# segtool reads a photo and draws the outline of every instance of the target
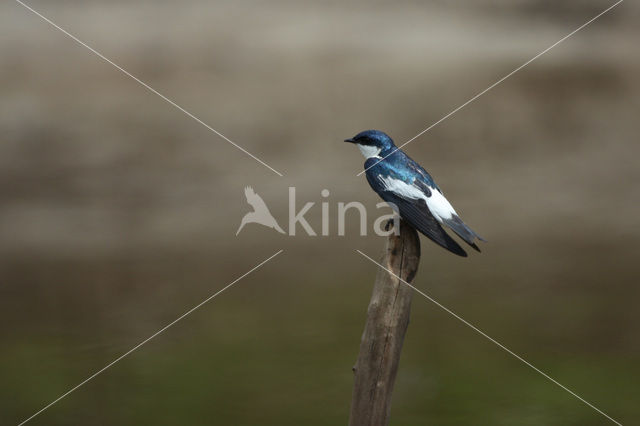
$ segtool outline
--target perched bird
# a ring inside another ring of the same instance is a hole
[[[446,233],[442,226],[447,226],[475,250],[480,251],[474,240],[485,241],[462,221],[427,171],[402,151],[396,147],[392,139],[385,133],[377,130],[366,130],[344,141],[356,144],[366,159],[364,166],[368,182],[374,191],[385,201],[392,204],[402,219],[436,243],[455,254],[467,257],[466,253],[454,239]]]
[[[254,211],[248,213],[244,216],[238,229],[236,235],[238,235],[246,223],[257,223],[274,229],[281,233],[285,233],[270,212],[265,202],[251,187],[247,186],[245,189],[245,196],[248,203],[253,207]]]

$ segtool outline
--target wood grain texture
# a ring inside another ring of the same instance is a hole
[[[392,393],[405,334],[409,323],[410,309],[413,290],[388,272],[380,268],[375,281],[373,292],[367,312],[367,318],[357,361],[353,369],[355,378],[349,422],[349,426],[386,426],[389,420]],[[399,237],[393,234],[388,237],[381,264],[409,283],[413,281],[418,268],[420,255],[420,246],[418,233],[410,226],[401,220]]]

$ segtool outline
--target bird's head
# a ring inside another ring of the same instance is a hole
[[[347,142],[356,144],[362,153],[366,158],[371,158],[389,155],[395,148],[394,142],[388,135],[381,131],[377,130],[367,130],[359,133],[355,136],[344,141]]]

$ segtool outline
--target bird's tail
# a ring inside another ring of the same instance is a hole
[[[480,252],[480,248],[476,245],[475,240],[477,239],[481,241],[486,242],[486,240],[480,236],[462,221],[459,216],[453,214],[450,219],[443,219],[444,224],[445,224],[450,228],[461,238],[468,244],[477,251]]]

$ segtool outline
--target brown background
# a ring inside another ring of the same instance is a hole
[[[3,2],[0,13],[0,424],[16,424],[279,249],[285,253],[32,421],[34,425],[154,424],[305,425],[346,424],[351,388],[351,366],[355,359],[376,267],[354,252],[355,248],[377,257],[384,242],[376,236],[359,237],[355,220],[344,237],[285,236],[252,224],[234,237],[241,218],[248,210],[242,188],[253,185],[286,230],[288,186],[297,187],[298,203],[316,201],[308,220],[319,232],[321,189],[330,189],[332,235],[336,234],[337,201],[361,201],[369,207],[371,230],[378,200],[361,175],[363,157],[341,140],[369,127],[386,131],[401,144],[610,5],[601,1],[484,0],[472,2],[146,1],[32,1],[30,5],[280,171],[285,177],[276,175],[149,92],[15,2]],[[432,173],[465,221],[489,240],[482,254],[460,260],[423,239],[423,260],[414,284],[624,424],[638,417],[640,193],[638,6],[628,0],[405,148]],[[416,297],[394,397],[392,424],[601,425],[606,419],[425,300]]]

